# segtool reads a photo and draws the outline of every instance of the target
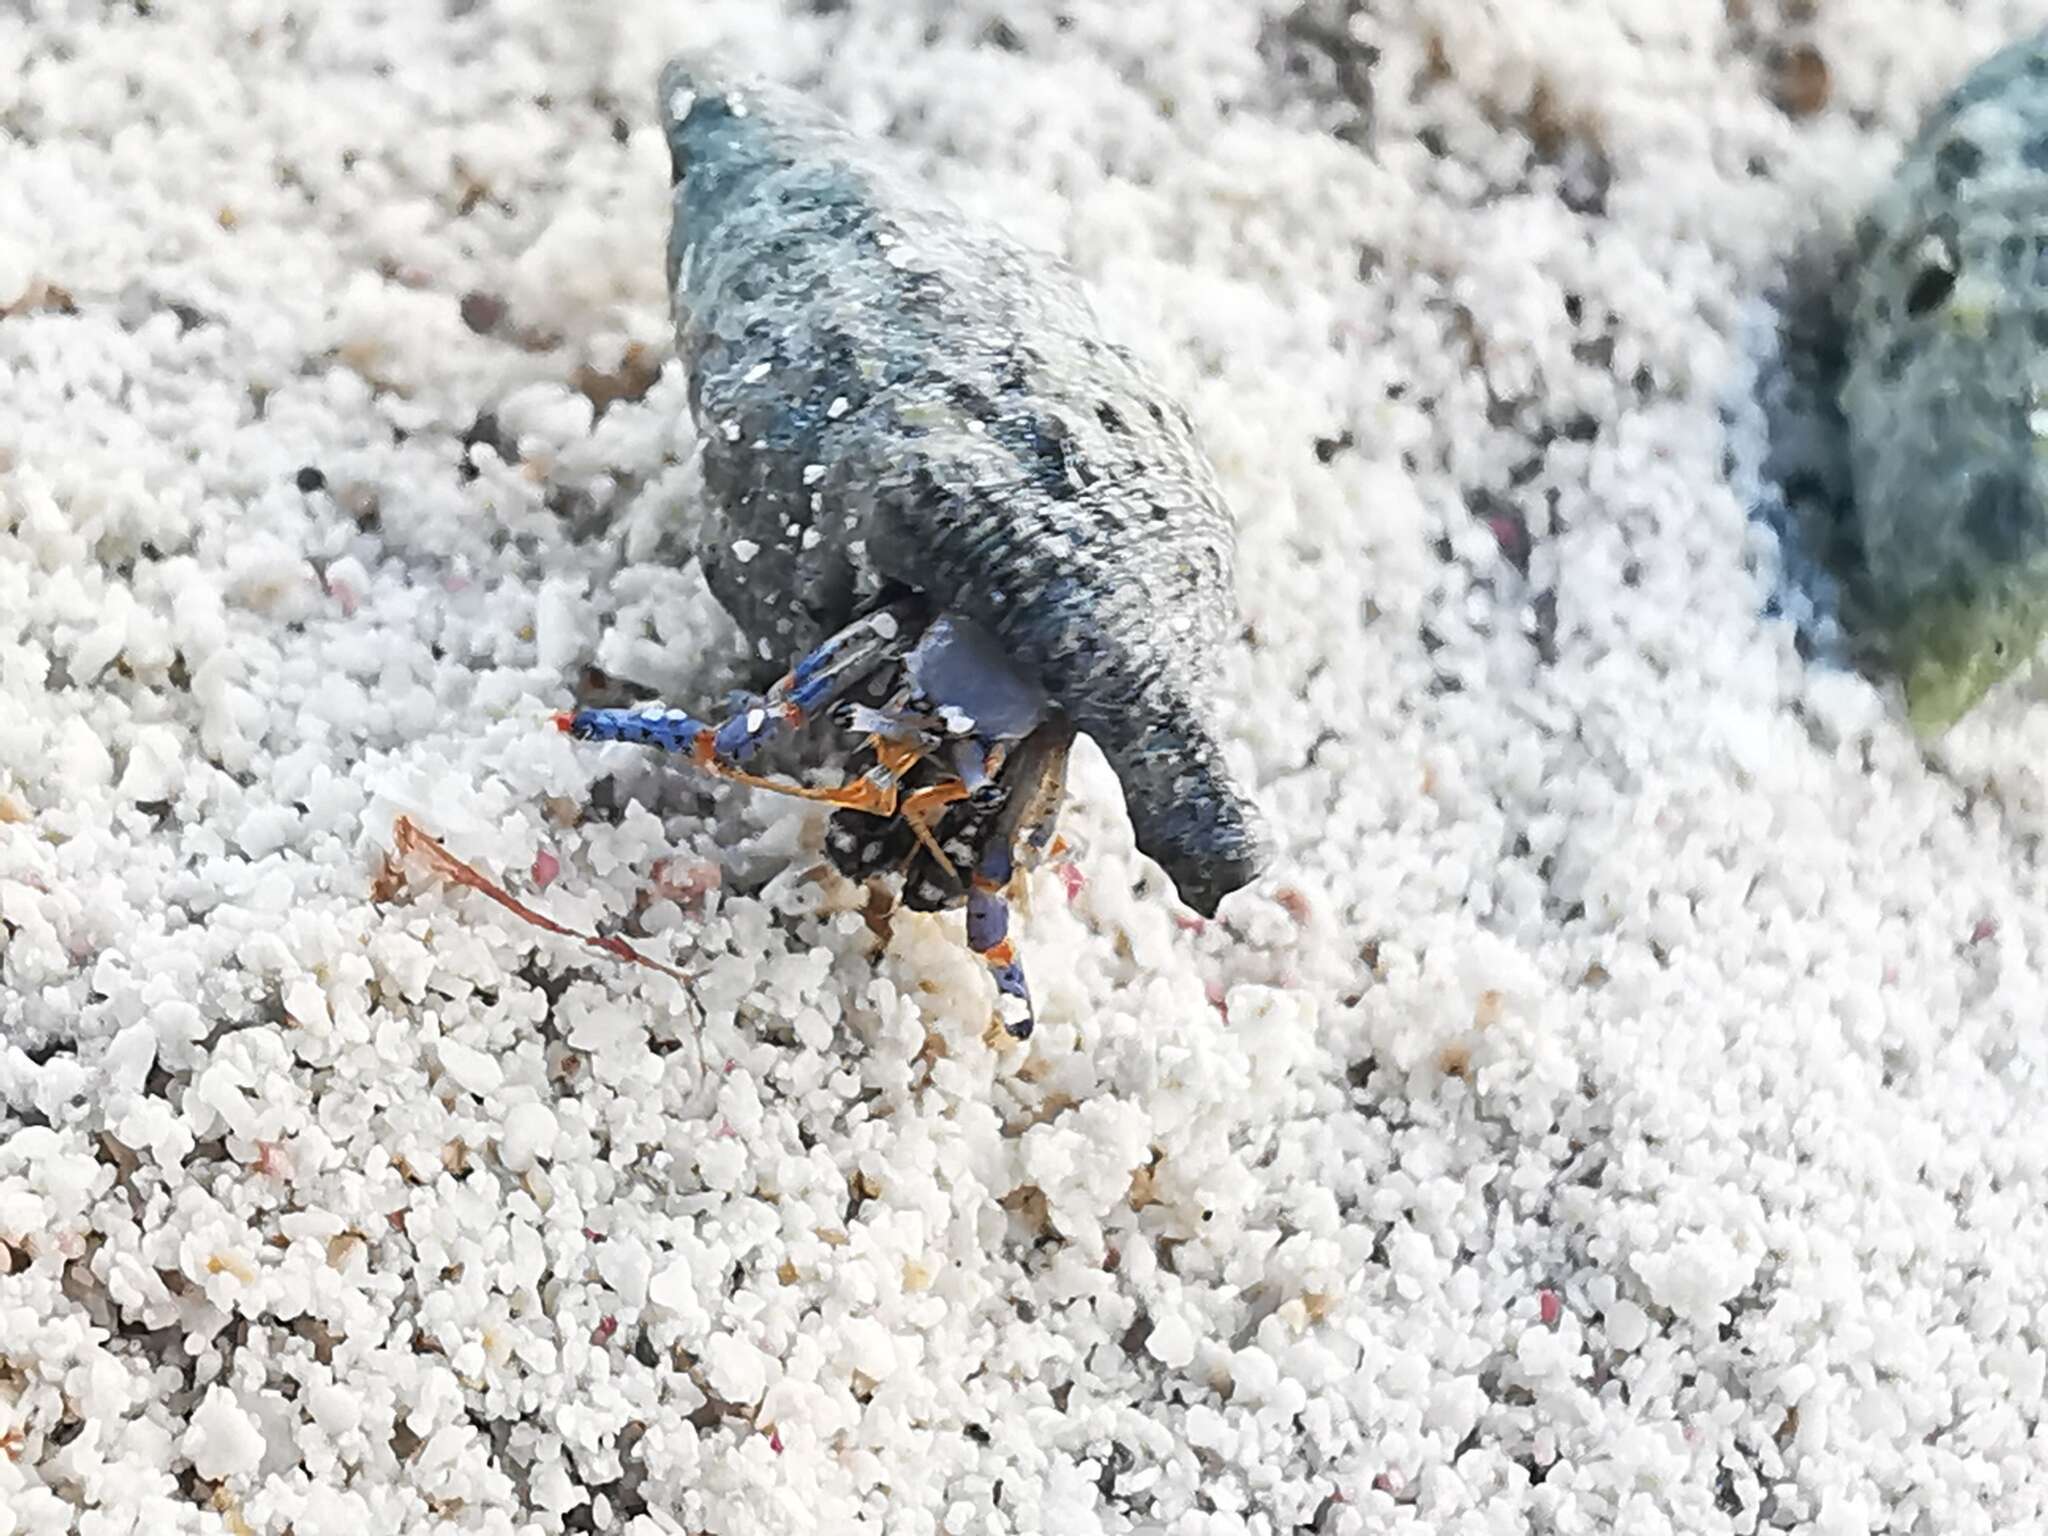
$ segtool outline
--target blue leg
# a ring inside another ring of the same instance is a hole
[[[681,711],[656,705],[636,708],[583,709],[554,716],[558,728],[578,739],[600,742],[621,742],[647,746],[708,762],[717,729]]]
[[[998,1014],[1007,1032],[1016,1039],[1029,1038],[1036,1023],[1028,984],[1009,935],[1009,906],[1004,893],[1014,872],[1009,843],[993,840],[984,850],[982,859],[973,876],[966,907],[967,943],[988,965],[998,993]]]
[[[901,659],[915,643],[923,623],[923,604],[912,599],[882,607],[829,638],[800,661],[764,695],[735,694],[732,713],[720,723],[707,723],[681,711],[662,708],[584,709],[556,716],[559,727],[577,739],[646,745],[687,756],[710,771],[726,772],[743,764],[765,745],[812,720],[879,667]]]

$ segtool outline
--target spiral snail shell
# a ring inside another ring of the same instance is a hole
[[[1060,263],[968,218],[792,92],[761,83],[733,84],[683,59],[662,71],[658,100],[673,162],[674,216],[667,261],[679,352],[688,370],[708,506],[696,549],[711,591],[766,656],[794,656],[904,591],[984,628],[1077,728],[1094,738],[1121,779],[1138,847],[1164,869],[1186,903],[1205,915],[1259,872],[1268,854],[1260,818],[1225,765],[1209,685],[1222,646],[1235,628],[1234,525],[1188,419],[1125,348],[1104,337],[1076,278]]]

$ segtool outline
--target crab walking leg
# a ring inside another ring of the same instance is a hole
[[[966,913],[968,943],[989,966],[999,994],[999,1011],[1006,1029],[1014,1038],[1028,1038],[1036,1024],[1033,1006],[1023,968],[1009,937],[1010,911],[1007,896],[1016,874],[1018,850],[1025,852],[1027,865],[1036,863],[1051,839],[1064,793],[1066,763],[1076,731],[1064,716],[1056,716],[1035,730],[1016,750],[1003,777],[1008,798],[986,844],[971,882]]]
[[[990,842],[973,876],[966,907],[967,943],[988,965],[999,993],[999,1015],[1007,1032],[1017,1039],[1027,1038],[1034,1028],[1035,1018],[1028,984],[1009,935],[1010,908],[1004,892],[1014,873],[1012,853],[1007,843]],[[1012,1000],[1012,1006],[1004,1006],[1003,999]]]
[[[879,609],[839,631],[806,655],[764,695],[735,695],[735,710],[723,721],[711,724],[682,711],[663,708],[584,709],[557,715],[558,727],[580,740],[639,743],[682,755],[720,775],[779,789],[774,782],[747,779],[734,771],[768,742],[813,720],[878,668],[901,659],[915,643],[925,623],[924,605],[918,599],[906,599]]]
[[[883,666],[902,659],[914,646],[929,623],[928,609],[922,600],[914,597],[887,604],[834,634],[800,659],[766,696],[735,712],[719,729],[715,742],[720,757],[740,764],[776,736],[799,728],[832,708],[852,688]]]
[[[556,715],[557,727],[580,739],[647,745],[688,757],[696,767],[727,781],[885,818],[896,813],[902,779],[927,753],[921,741],[906,742],[873,735],[869,743],[877,758],[874,765],[851,782],[837,786],[812,786],[751,773],[728,761],[719,750],[720,729],[682,711],[655,706],[634,709],[587,710]]]
[[[561,731],[583,740],[644,745],[685,756],[699,769],[729,782],[874,815],[893,815],[898,800],[897,773],[878,767],[844,785],[813,786],[751,773],[719,757],[715,740],[719,729],[682,711],[656,707],[638,709],[604,709],[557,713],[554,721]]]
[[[921,600],[907,599],[886,606],[840,630],[806,655],[764,695],[736,695],[734,713],[714,725],[682,711],[660,707],[585,709],[556,715],[557,726],[577,739],[645,745],[687,757],[704,769],[733,781],[880,814],[893,810],[893,794],[884,804],[875,801],[872,789],[858,789],[862,781],[834,790],[816,790],[744,773],[739,766],[770,741],[813,720],[878,668],[898,660],[910,650],[927,621]]]
[[[960,873],[956,863],[939,842],[935,831],[946,809],[964,800],[984,806],[996,805],[1004,791],[997,777],[1005,761],[1006,749],[1001,745],[988,746],[971,738],[958,738],[948,744],[947,758],[956,772],[905,796],[898,813],[936,865],[950,881],[960,882]]]
[[[949,878],[958,879],[957,867],[938,842],[933,829],[947,807],[970,797],[969,788],[959,779],[946,779],[914,791],[903,798],[899,807],[900,816],[936,863]]]

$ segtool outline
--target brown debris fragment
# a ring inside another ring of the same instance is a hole
[[[611,405],[619,401],[636,402],[644,398],[659,377],[661,363],[642,344],[632,342],[627,347],[617,368],[609,373],[584,364],[575,369],[570,381],[573,387],[590,399],[597,414],[601,416]]]
[[[504,322],[508,309],[506,302],[498,296],[481,290],[472,290],[462,295],[459,308],[462,321],[471,332],[480,335],[490,335]]]
[[[19,299],[10,306],[0,307],[0,317],[42,313],[70,316],[77,314],[77,305],[70,291],[47,279],[38,277],[33,279]]]
[[[1152,1156],[1148,1163],[1133,1172],[1126,1200],[1133,1211],[1141,1211],[1150,1205],[1162,1204],[1157,1185],[1157,1171],[1164,1160],[1164,1151],[1154,1147]]]
[[[1811,117],[1825,109],[1831,97],[1831,78],[1826,59],[1812,43],[1800,43],[1786,49],[1776,57],[1770,91],[1772,102],[1788,116],[1795,119]]]

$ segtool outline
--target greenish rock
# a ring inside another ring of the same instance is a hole
[[[2035,653],[2048,625],[2048,225],[2048,31],[2007,48],[1981,66],[1931,114],[1859,228],[1841,404],[1847,421],[1867,616],[1903,681],[1911,726],[1924,737],[1941,734]]]

